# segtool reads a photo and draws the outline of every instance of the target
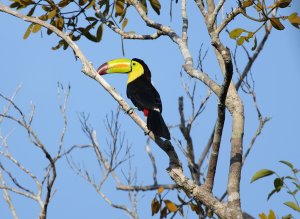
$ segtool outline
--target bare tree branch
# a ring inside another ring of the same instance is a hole
[[[180,188],[175,184],[153,184],[155,185],[139,186],[122,185],[117,186],[118,191],[119,190],[128,191],[151,191],[159,189],[157,188],[162,188],[172,190]]]
[[[148,137],[146,144],[146,151],[151,161],[152,167],[153,167],[153,171],[152,178],[153,176],[154,185],[157,185],[158,184],[157,179],[157,169],[156,165],[155,158],[152,153],[151,150],[149,142],[150,139]]]
[[[11,198],[8,192],[7,188],[6,183],[3,177],[1,167],[0,170],[0,179],[1,183],[0,188],[1,186],[4,194],[4,198],[6,201],[8,205],[13,218],[16,219],[18,219],[17,213]]]

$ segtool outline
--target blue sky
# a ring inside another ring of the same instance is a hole
[[[0,13],[1,34],[0,39],[0,61],[1,67],[0,93],[10,96],[19,85],[23,86],[16,98],[16,102],[28,116],[32,103],[37,106],[33,127],[49,150],[54,152],[57,147],[63,123],[59,110],[59,101],[57,97],[57,81],[66,86],[71,85],[71,93],[67,109],[68,125],[64,150],[75,144],[90,143],[82,132],[78,116],[82,111],[90,115],[90,122],[97,132],[101,147],[106,148],[107,133],[103,124],[106,115],[117,108],[117,104],[101,86],[81,73],[81,63],[75,59],[71,50],[52,51],[51,47],[57,43],[57,36],[47,36],[46,32],[34,34],[24,41],[22,37],[28,24],[11,16]],[[281,204],[288,200],[287,196],[276,195],[267,203],[266,196],[272,189],[272,179],[266,179],[250,184],[251,177],[258,170],[264,168],[274,169],[283,174],[288,173],[288,169],[277,161],[288,160],[299,168],[299,127],[300,119],[298,114],[300,110],[299,97],[300,68],[299,31],[287,24],[285,31],[274,30],[252,69],[258,102],[263,116],[272,116],[271,121],[266,124],[243,168],[241,186],[242,203],[243,209],[256,217],[262,211],[267,212],[272,208],[280,217],[291,211]],[[183,61],[178,49],[168,38],[164,37],[154,41],[124,41],[126,58],[139,57],[147,63],[153,74],[153,83],[161,95],[164,108],[163,114],[167,124],[179,124],[177,100],[179,96],[184,94],[179,77]],[[58,178],[55,185],[57,191],[49,208],[49,218],[99,218],[99,216],[108,215],[112,218],[126,218],[125,214],[108,206],[86,181],[76,175],[68,166],[66,160],[61,160],[58,164]],[[152,169],[145,150],[146,137],[128,116],[121,112],[121,127],[132,147],[133,156],[132,163],[138,174],[138,184],[148,185],[152,183],[151,175]],[[10,123],[1,124],[1,133],[6,134],[12,132],[9,141],[11,152],[35,173],[40,176],[45,164],[41,153],[28,142],[26,135],[20,128]],[[101,43],[97,44],[83,40],[78,43],[85,54],[96,67],[108,60],[122,56],[120,37],[116,35],[106,28]],[[208,48],[208,56],[204,64],[204,70],[212,77],[220,81],[222,77],[219,70],[203,24],[198,24],[202,19],[199,13],[192,11],[190,18],[190,45],[191,53],[196,57],[202,42],[204,49]],[[199,156],[208,139],[216,117],[216,98],[212,97],[203,113],[198,120],[192,132],[197,156]],[[231,120],[227,114],[215,188],[216,195],[221,195],[226,188],[229,159]],[[251,97],[240,92],[245,106],[245,128],[244,145],[245,151],[258,125]],[[38,216],[38,205],[17,195],[11,195],[21,218],[33,218]],[[154,143],[150,144],[158,165],[158,178],[160,183],[172,183],[165,170],[168,165],[167,157]],[[96,176],[99,172],[96,168],[97,163],[92,152],[87,150],[74,154],[74,160],[83,165]],[[150,192],[139,196],[139,208],[140,218],[151,218],[150,205],[155,192]],[[115,192],[115,185],[110,178],[103,189],[114,202],[128,204],[126,192]],[[126,96],[126,76],[118,75],[104,77],[122,96]],[[154,19],[160,19],[177,31],[181,28],[176,19],[179,11],[174,8],[173,22],[168,21],[168,4],[162,6],[166,11],[161,18],[150,13]],[[133,30],[137,32],[152,31],[144,28],[141,19],[135,19],[135,13],[129,17],[128,30]],[[1,218],[11,218],[6,203],[0,198]],[[206,96],[207,90],[202,84],[198,83],[198,96],[202,98]],[[234,49],[234,41],[228,39],[228,35],[224,34],[222,36],[227,45]],[[31,183],[23,175],[16,171],[20,180],[30,187]],[[171,129],[172,137],[183,139],[178,129]],[[228,27],[231,29],[242,26],[238,22]],[[241,52],[240,63],[246,62],[246,58]],[[184,159],[180,149],[176,148],[180,158]],[[189,108],[189,102],[185,96],[185,107]],[[0,100],[0,109],[4,108],[4,102]],[[127,163],[121,169],[127,169]],[[188,172],[186,164],[183,169]],[[192,10],[193,3],[188,9]],[[170,200],[174,196],[169,194]],[[185,74],[185,80],[189,80]]]

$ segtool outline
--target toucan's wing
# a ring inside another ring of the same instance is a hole
[[[127,85],[127,96],[133,103],[133,104],[141,110],[146,109],[150,109],[154,110],[155,109],[159,109],[161,113],[162,109],[162,105],[159,93],[157,91],[149,81],[138,78]]]

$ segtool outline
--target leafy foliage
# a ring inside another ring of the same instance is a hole
[[[284,201],[286,202],[282,203],[291,209],[299,213],[300,213],[300,208],[298,200],[296,196],[300,189],[300,183],[297,175],[300,171],[300,170],[296,169],[293,164],[287,161],[283,160],[279,162],[287,166],[292,174],[290,175],[285,176],[281,176],[274,171],[266,169],[262,169],[262,170],[256,172],[253,176],[251,180],[251,183],[262,178],[272,175],[278,176],[274,179],[273,184],[274,189],[268,194],[267,200],[269,200],[274,194],[279,192],[283,190],[285,190],[287,194],[289,194],[293,200],[294,201]],[[258,216],[262,219],[276,219],[276,217],[273,211],[271,210],[268,217],[263,213]],[[287,219],[294,218],[292,214],[290,214],[283,216],[282,219]],[[299,214],[297,218],[298,218],[300,214]]]
[[[229,37],[236,40],[238,46],[243,45],[245,41],[249,42],[250,39],[254,37],[254,45],[252,49],[253,51],[256,47],[256,40],[255,35],[261,28],[269,23],[277,30],[284,30],[285,26],[283,25],[282,21],[288,20],[293,26],[299,29],[300,22],[300,18],[296,12],[291,14],[288,16],[275,16],[277,10],[286,8],[290,6],[293,0],[284,0],[272,1],[270,5],[267,5],[267,1],[255,0],[245,0],[240,2],[240,6],[244,11],[243,13],[245,17],[251,20],[262,23],[255,31],[249,31],[244,29],[240,27],[234,29],[229,32]],[[257,16],[253,17],[252,13],[251,13],[250,9],[252,9],[256,12]],[[246,33],[248,35],[241,36],[242,33]]]
[[[11,8],[22,9],[29,9],[27,16],[33,16],[38,17],[42,20],[47,22],[64,32],[68,32],[73,41],[77,41],[81,39],[82,36],[91,41],[97,43],[102,40],[104,29],[104,24],[109,24],[117,27],[121,24],[122,30],[124,30],[129,20],[126,16],[127,11],[130,6],[129,1],[123,0],[102,0],[98,1],[92,0],[61,0],[58,2],[51,0],[42,0],[38,1],[30,0],[12,0]],[[145,0],[143,5],[146,12],[148,11],[147,1],[150,3],[151,7],[159,16],[161,8],[159,0]],[[38,33],[41,29],[41,25],[30,24],[24,34],[23,39],[27,39],[31,33]],[[67,49],[68,45],[61,39],[56,46],[51,48],[55,50],[60,48]],[[52,34],[52,30],[47,30],[48,35]],[[117,22],[115,18],[119,18]],[[35,9],[39,8],[39,10]]]
[[[198,215],[202,218],[203,215],[207,215],[208,217],[211,213],[213,215],[212,211],[210,211],[210,209],[203,210],[203,209],[200,205],[196,204],[193,200],[194,199],[190,199],[186,201],[178,194],[177,197],[179,204],[177,204],[170,200],[165,198],[167,196],[168,192],[167,190],[166,193],[163,187],[159,187],[156,194],[151,203],[151,208],[152,216],[159,213],[160,217],[161,218],[165,218],[169,217],[172,218],[177,214],[178,214],[183,217],[184,217],[184,208],[188,208]]]

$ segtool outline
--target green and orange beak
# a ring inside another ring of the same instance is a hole
[[[121,59],[115,59],[107,62],[103,64],[98,68],[97,73],[100,75],[108,74],[113,73],[129,73],[131,70],[131,60],[129,59],[123,58],[119,58]]]

